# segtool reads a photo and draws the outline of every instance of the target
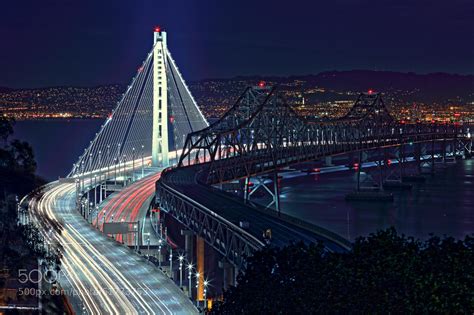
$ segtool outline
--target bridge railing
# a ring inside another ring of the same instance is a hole
[[[169,213],[182,224],[187,228],[194,232],[197,236],[204,238],[207,243],[213,247],[231,262],[237,266],[243,267],[245,263],[245,257],[249,256],[254,252],[264,247],[263,243],[255,237],[235,224],[218,215],[210,209],[188,197],[184,194],[166,184],[165,178],[170,175],[172,168],[168,168],[163,171],[160,179],[156,184],[157,201],[163,211]]]

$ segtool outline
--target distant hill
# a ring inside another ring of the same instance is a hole
[[[4,87],[0,87],[0,93],[3,93],[12,91],[15,89]]]
[[[390,92],[395,90],[402,91],[410,91],[414,92],[413,96],[421,96],[432,98],[432,100],[460,97],[467,98],[474,94],[474,75],[461,75],[441,73],[425,74],[406,73],[383,71],[353,70],[355,71],[336,71],[324,72],[314,76],[308,76],[308,81],[312,81],[324,87],[336,90],[342,90],[363,91],[369,89]]]
[[[393,94],[406,100],[412,100],[434,102],[454,100],[466,102],[470,102],[474,101],[474,75],[464,75],[441,73],[423,74],[407,73],[388,71],[353,70],[349,71],[328,71],[313,75],[304,75],[284,77],[270,76],[241,76],[230,79],[219,79],[203,80],[199,82],[224,82],[228,81],[249,82],[257,82],[261,80],[283,84],[293,82],[298,79],[303,82],[302,88],[310,88],[316,86],[335,91],[342,92],[350,91],[355,92],[360,92],[371,89],[388,94]]]

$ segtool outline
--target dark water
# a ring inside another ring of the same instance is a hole
[[[387,204],[371,203],[349,203],[344,200],[345,195],[355,188],[355,172],[348,171],[328,174],[308,175],[282,180],[282,211],[329,229],[351,240],[360,235],[366,235],[378,229],[394,225],[401,233],[425,239],[431,233],[438,235],[444,234],[460,238],[474,232],[474,160],[464,160],[443,170],[437,171],[435,177],[429,177],[425,183],[416,185],[413,191],[395,192],[395,202]],[[101,120],[45,120],[41,121],[19,121],[15,127],[15,137],[31,143],[37,156],[38,172],[41,176],[51,180],[67,174],[78,157],[98,130],[102,122]]]
[[[417,184],[412,191],[405,191],[393,192],[395,196],[395,203],[351,203],[344,200],[346,194],[354,190],[356,181],[355,171],[346,171],[332,174],[310,175],[283,180],[281,197],[282,211],[292,215],[329,229],[351,240],[358,236],[366,235],[379,229],[394,226],[398,231],[407,235],[425,239],[432,233],[439,236],[446,235],[461,238],[468,234],[474,233],[474,160],[459,161],[443,170],[438,170],[433,177],[428,177],[425,183]]]
[[[79,156],[93,138],[103,121],[99,120],[38,120],[34,121],[18,121],[15,125],[15,132],[13,137],[22,140],[28,141],[33,147],[38,165],[37,173],[41,176],[49,180],[57,179],[60,176],[65,176],[72,168],[72,164],[76,162]]]

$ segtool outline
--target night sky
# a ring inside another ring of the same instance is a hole
[[[0,86],[15,87],[38,87],[60,85],[74,85],[89,86],[112,83],[128,83],[151,48],[153,26],[160,25],[168,32],[170,49],[186,80],[232,77],[238,75],[283,75],[316,73],[327,70],[342,70],[359,69],[409,71],[422,73],[439,72],[474,74],[474,0],[380,0],[272,1],[244,0],[234,1],[176,0],[172,1],[110,0],[16,0],[3,2],[0,8]]]

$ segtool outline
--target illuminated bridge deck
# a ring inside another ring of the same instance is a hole
[[[198,182],[197,177],[198,172],[204,168],[206,164],[174,169],[163,174],[162,179],[163,184],[183,194],[222,217],[236,225],[241,221],[245,221],[249,222],[249,227],[246,231],[256,238],[263,241],[263,231],[270,228],[272,232],[272,245],[281,247],[293,242],[301,241],[308,243],[322,241],[327,250],[339,252],[346,251],[350,245],[348,241],[333,233],[319,227],[314,226],[311,228],[302,227],[277,216],[270,215],[270,214],[246,204],[236,196],[230,194],[210,186]]]

